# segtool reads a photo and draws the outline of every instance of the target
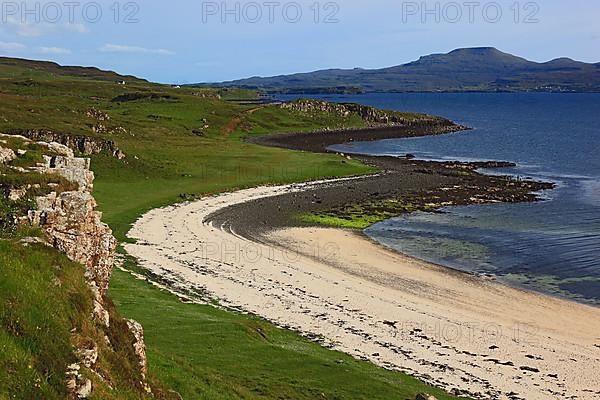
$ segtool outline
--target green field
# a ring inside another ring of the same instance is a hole
[[[130,226],[140,215],[153,208],[214,193],[259,185],[304,181],[318,178],[346,176],[372,172],[371,168],[335,155],[314,154],[262,147],[244,143],[246,135],[360,126],[366,125],[358,116],[306,115],[272,106],[259,109],[225,101],[229,98],[249,97],[253,93],[189,88],[178,89],[129,79],[126,87],[116,84],[112,77],[86,78],[67,76],[37,65],[17,66],[0,64],[0,87],[3,99],[0,103],[0,132],[16,129],[44,129],[114,141],[127,156],[123,161],[103,153],[92,157],[92,168],[97,176],[94,193],[104,214],[104,219],[113,229],[118,239],[123,241]],[[451,397],[400,373],[390,372],[327,349],[257,318],[205,305],[184,304],[176,297],[116,269],[109,294],[123,316],[140,321],[145,326],[151,375],[156,382],[179,393],[184,399],[413,399],[418,392],[428,392],[447,400]],[[2,327],[3,346],[17,357],[21,351],[30,356],[36,351],[34,336],[13,338],[5,323]],[[10,300],[28,284],[28,275],[15,273],[14,280],[0,279],[0,290]],[[36,268],[40,260],[24,254],[20,272]],[[0,255],[10,260],[19,245],[1,244]],[[111,119],[101,121],[89,116],[91,108],[107,114]],[[64,326],[48,326],[48,334],[63,335]],[[27,378],[27,370],[15,369],[14,382]],[[71,299],[57,297],[60,307],[71,307]],[[112,101],[123,94],[134,94],[132,101]],[[125,264],[126,269],[139,271],[131,260]],[[0,398],[11,391],[0,384]],[[31,304],[43,302],[43,297],[29,298]],[[57,378],[40,374],[42,382]],[[39,343],[51,339],[40,336]],[[97,129],[100,123],[107,129]]]

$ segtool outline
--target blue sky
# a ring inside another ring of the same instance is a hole
[[[459,47],[490,46],[537,61],[545,61],[562,56],[590,62],[600,62],[600,2],[584,0],[507,1],[431,1],[405,2],[397,0],[343,1],[245,1],[223,0],[212,2],[185,0],[132,2],[111,0],[81,1],[36,1],[27,0],[24,8],[21,1],[1,1],[0,30],[0,55],[49,60],[71,65],[92,65],[167,83],[184,83],[227,80],[257,75],[267,76],[335,67],[346,68],[360,67],[375,68],[401,64],[431,53],[446,52]]]

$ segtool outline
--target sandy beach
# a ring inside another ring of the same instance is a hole
[[[288,228],[256,236],[236,231],[235,224],[227,224],[226,209],[231,206],[290,193],[302,193],[317,184],[254,188],[151,211],[138,220],[128,235],[138,241],[124,246],[129,254],[138,258],[143,266],[171,283],[172,288],[183,292],[193,289],[228,306],[261,316],[283,327],[291,328],[337,349],[385,367],[406,372],[454,393],[485,399],[595,399],[600,397],[600,309],[508,287],[489,279],[473,276],[416,260],[388,250],[351,231],[314,228]],[[211,221],[219,214],[218,224]]]

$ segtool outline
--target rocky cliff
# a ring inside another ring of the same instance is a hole
[[[36,172],[58,175],[77,185],[78,189],[74,191],[67,191],[60,193],[54,192],[36,198],[37,209],[29,211],[29,221],[32,225],[42,227],[54,247],[64,253],[72,260],[83,264],[86,268],[86,278],[98,293],[98,300],[101,301],[106,292],[114,261],[115,250],[117,244],[109,227],[101,222],[102,214],[95,210],[97,205],[95,200],[91,193],[93,188],[94,174],[89,170],[90,164],[90,159],[74,157],[73,150],[53,142],[55,155],[50,156],[44,155],[44,164],[33,168]]]
[[[57,143],[79,152],[84,155],[91,155],[103,153],[108,154],[117,158],[122,159],[126,157],[125,153],[119,149],[113,141],[86,136],[65,134],[67,133],[57,132],[45,129],[15,129],[7,132],[10,135],[21,136],[34,141],[42,141],[48,143]],[[92,131],[96,133],[106,133],[107,128],[101,123],[92,126]],[[102,118],[98,121],[104,121]],[[91,114],[98,118],[95,114]],[[118,129],[124,129],[119,127]]]
[[[90,159],[75,157],[73,150],[62,144],[54,142],[32,142],[43,152],[42,161],[25,167],[9,165],[21,155],[28,154],[26,150],[14,150],[2,145],[8,143],[4,140],[0,140],[0,165],[7,171],[14,171],[23,175],[55,177],[71,184],[67,186],[48,182],[47,187],[52,191],[34,197],[27,215],[15,218],[17,223],[42,228],[48,244],[63,253],[71,260],[81,264],[85,267],[85,278],[93,294],[93,311],[90,318],[108,332],[111,324],[112,305],[107,302],[106,294],[114,263],[117,244],[110,228],[102,222],[102,214],[96,210],[96,202],[92,194],[94,175],[90,169]],[[80,372],[84,367],[96,373],[95,366],[99,358],[98,349],[107,343],[100,345],[90,338],[78,338],[77,343],[86,343],[75,351],[77,362],[69,366],[66,372],[67,380],[67,387],[72,398],[86,398],[93,393],[92,381]],[[127,321],[126,325],[120,322],[129,332],[132,353],[137,358],[138,374],[141,378],[139,385],[145,392],[150,392],[150,388],[146,381],[147,369],[143,331],[142,325],[134,321]],[[25,198],[33,189],[40,190],[41,185],[26,184],[21,187],[9,186],[4,194],[11,203]],[[24,143],[32,144],[31,139],[24,137],[17,137]],[[41,239],[29,238],[24,241],[37,244]],[[108,333],[105,336],[108,346],[112,347]]]
[[[348,117],[352,115],[356,115],[366,122],[370,126],[374,127],[383,126],[402,126],[411,125],[415,119],[419,119],[421,122],[428,119],[433,120],[437,118],[423,115],[402,113],[400,112],[383,110],[368,106],[352,103],[332,103],[324,101],[309,99],[301,99],[295,101],[283,103],[282,108],[304,113],[324,113],[337,115],[343,117]]]

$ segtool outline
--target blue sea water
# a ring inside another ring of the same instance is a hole
[[[537,94],[531,93],[509,94],[382,94],[318,96],[326,101],[355,102],[388,109],[422,112],[443,116],[475,129],[471,131],[439,136],[345,144],[333,147],[340,152],[403,156],[409,152],[421,159],[462,160],[503,160],[516,162],[518,167],[485,172],[510,174],[557,182],[557,189],[543,192],[544,201],[530,204],[499,204],[445,208],[443,213],[418,213],[388,220],[370,227],[365,233],[381,243],[418,258],[470,272],[493,275],[506,282],[600,306],[600,94]]]

